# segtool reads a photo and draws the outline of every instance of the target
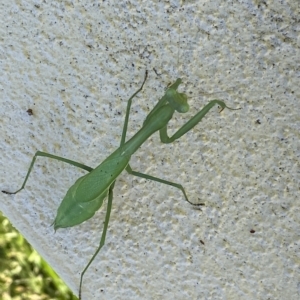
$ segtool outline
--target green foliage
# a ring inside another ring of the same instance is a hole
[[[5,300],[76,300],[78,299],[69,289],[64,283],[56,274],[52,269],[38,254],[21,235],[17,232],[6,218],[0,213],[0,299]]]

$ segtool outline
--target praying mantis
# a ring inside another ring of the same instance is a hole
[[[118,148],[110,155],[96,168],[92,168],[78,162],[44,152],[37,151],[32,160],[24,181],[20,189],[14,192],[2,191],[7,194],[15,194],[21,191],[25,186],[36,160],[38,156],[46,157],[62,161],[88,171],[88,173],[78,179],[69,189],[57,210],[57,214],[53,223],[55,231],[60,228],[73,227],[91,218],[102,205],[104,200],[108,197],[107,209],[102,233],[99,245],[94,254],[82,272],[80,277],[79,292],[79,299],[81,299],[83,278],[85,273],[103,246],[104,245],[110,217],[112,205],[114,184],[117,178],[124,169],[132,175],[164,184],[175,187],[181,190],[186,201],[193,205],[200,205],[190,202],[182,185],[132,170],[129,163],[131,157],[138,149],[151,135],[157,131],[160,133],[160,139],[162,143],[171,143],[178,139],[198,124],[214,105],[219,105],[221,108],[220,112],[225,108],[232,110],[236,110],[225,105],[224,101],[216,100],[212,100],[201,110],[181,127],[173,136],[169,137],[167,133],[168,122],[172,119],[174,112],[185,113],[189,110],[189,106],[187,102],[187,95],[183,93],[179,93],[177,90],[182,81],[180,78],[168,87],[164,95],[158,102],[150,112],[146,118],[140,130],[130,139],[126,141],[126,136],[132,99],[142,90],[148,75],[146,70],[142,85],[129,99],[127,105],[124,124],[119,148]]]

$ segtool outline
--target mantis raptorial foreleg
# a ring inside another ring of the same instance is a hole
[[[168,136],[167,131],[167,124],[162,128],[160,130],[160,138],[162,143],[171,143],[182,136],[189,131],[201,121],[201,120],[208,112],[213,106],[217,104],[221,106],[221,110],[218,112],[222,112],[225,108],[227,108],[231,110],[238,110],[241,108],[235,109],[231,108],[227,106],[226,106],[224,102],[219,100],[211,100],[206,106],[187,122],[171,137]]]
[[[106,215],[102,234],[99,245],[94,254],[84,269],[80,277],[79,294],[79,299],[81,299],[83,276],[97,255],[104,244],[112,206],[113,192],[115,181],[122,171],[126,170],[129,174],[175,187],[181,190],[186,200],[193,205],[201,205],[190,202],[182,185],[132,170],[129,164],[131,156],[154,132],[159,131],[161,142],[166,143],[171,143],[186,133],[199,123],[212,107],[217,104],[221,106],[221,112],[224,108],[228,108],[223,101],[218,100],[214,100],[210,102],[184,125],[170,138],[167,134],[167,127],[168,123],[172,118],[175,111],[179,113],[184,113],[189,110],[189,106],[187,102],[187,96],[183,93],[179,93],[177,89],[181,82],[181,79],[177,79],[175,83],[169,86],[164,95],[153,108],[146,118],[140,130],[129,140],[125,142],[132,100],[142,89],[147,77],[147,71],[144,80],[140,88],[128,100],[120,144],[120,146],[98,166],[94,169],[78,162],[43,152],[38,151],[33,158],[24,181],[20,189],[13,193],[2,191],[8,194],[14,194],[22,190],[25,186],[34,164],[37,156],[42,156],[59,160],[73,165],[90,172],[79,178],[68,190],[58,209],[54,224],[54,229],[70,227],[77,225],[91,218],[102,205],[105,198],[108,196],[108,202]]]

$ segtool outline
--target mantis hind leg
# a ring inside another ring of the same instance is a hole
[[[84,269],[81,274],[80,280],[79,291],[79,300],[81,299],[82,285],[83,277],[85,273],[105,243],[106,233],[107,233],[108,225],[110,217],[112,205],[113,194],[113,190],[115,182],[113,182],[110,187],[109,189],[108,198],[107,208],[104,225],[101,238],[99,245],[94,254]]]
[[[22,190],[25,186],[29,176],[31,172],[37,157],[39,156],[46,157],[58,160],[75,166],[85,170],[89,172],[93,170],[94,169],[90,167],[80,163],[61,157],[50,154],[45,152],[37,151],[34,156],[32,160],[29,168],[24,181],[21,187],[21,188],[14,192],[2,191],[3,193],[10,194],[15,194]]]
[[[134,171],[132,169],[128,163],[126,170],[129,174],[146,179],[154,181],[165,184],[171,186],[175,187],[181,190],[184,196],[186,201],[190,203],[191,205],[198,206],[203,205],[203,203],[201,203],[197,204],[190,201],[187,196],[185,190],[181,184],[176,183],[158,178],[150,175]]]

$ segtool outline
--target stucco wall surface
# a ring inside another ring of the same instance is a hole
[[[146,68],[150,73],[144,89],[133,101],[128,131],[128,139],[140,128],[146,116],[164,92],[166,87],[180,77],[184,80],[180,90],[188,95],[191,108],[187,114],[176,114],[170,124],[171,133],[181,126],[211,99],[223,99],[228,106],[242,109],[235,111],[225,110],[219,114],[217,106],[192,130],[172,144],[163,145],[156,133],[132,156],[131,165],[134,170],[183,184],[190,201],[206,203],[201,209],[195,209],[185,201],[180,190],[122,173],[116,182],[111,218],[106,243],[84,277],[83,299],[300,299],[300,211],[299,188],[300,76],[299,1],[140,1],[47,1],[1,0],[0,74],[1,178],[0,189],[14,191],[22,184],[34,153],[38,150],[61,156],[95,167],[119,145],[128,97],[141,85]],[[14,197],[0,193],[0,209],[53,267],[76,294],[78,289],[80,274],[98,245],[105,215],[106,203],[92,219],[76,227],[54,231],[51,226],[60,202],[73,182],[85,172],[62,162],[38,157],[25,189]]]

